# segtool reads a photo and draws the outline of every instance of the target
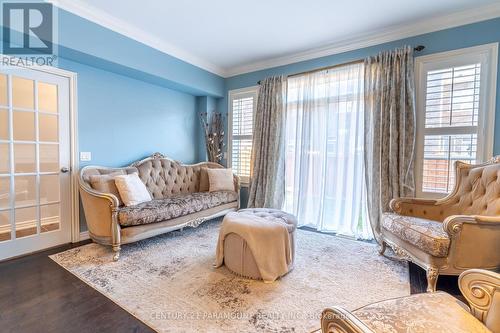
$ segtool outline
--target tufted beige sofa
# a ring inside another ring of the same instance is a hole
[[[224,168],[216,163],[204,162],[193,165],[183,165],[160,154],[156,153],[152,156],[134,163],[130,167],[120,168],[112,168],[93,166],[87,166],[81,169],[79,178],[81,198],[90,237],[95,242],[106,245],[111,245],[115,253],[114,260],[118,260],[121,245],[186,227],[198,227],[203,221],[224,215],[239,208],[239,191],[240,187],[238,177],[234,176],[234,191],[208,192],[208,178],[202,175],[202,168]],[[118,172],[128,174],[137,172],[139,176],[152,196],[152,201],[128,207],[121,205],[116,195],[109,193],[100,192],[92,188],[90,181],[91,175],[103,175]]]
[[[427,291],[435,291],[438,275],[458,275],[467,269],[476,268],[495,270],[500,269],[500,158],[497,157],[488,162],[480,165],[471,165],[456,161],[456,182],[454,190],[445,198],[438,200],[407,198],[393,199],[390,205],[393,212],[383,214],[381,222],[381,246],[380,253],[383,254],[387,244],[403,258],[415,263],[426,270],[428,284]]]
[[[418,294],[404,297],[386,300],[368,305],[351,312],[341,307],[335,307],[323,310],[321,322],[321,333],[383,333],[387,332],[396,333],[419,332],[465,333],[473,332],[478,333],[500,333],[500,274],[491,271],[472,269],[460,274],[459,283],[460,290],[471,308],[449,294],[442,292]]]

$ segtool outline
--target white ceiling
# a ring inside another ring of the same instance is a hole
[[[51,0],[61,7],[186,61],[221,75],[228,76],[263,68],[334,53],[427,32],[496,16],[500,16],[500,0],[295,0],[258,0],[248,1],[226,0],[105,0]]]

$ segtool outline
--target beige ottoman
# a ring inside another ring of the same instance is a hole
[[[241,276],[253,279],[262,279],[253,255],[245,240],[235,233],[230,233],[225,237],[224,244],[224,263],[229,270]],[[293,267],[295,256],[295,231],[297,227],[297,219],[292,215],[276,209],[258,208],[254,208],[252,209],[244,209],[237,211],[240,212],[251,213],[255,215],[269,220],[278,219],[281,221],[285,222],[290,236],[292,252],[292,259],[288,267],[289,272]]]

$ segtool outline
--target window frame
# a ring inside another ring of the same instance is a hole
[[[423,187],[424,141],[426,135],[469,134],[472,126],[425,128],[425,114],[427,75],[429,71],[452,67],[456,67],[473,63],[481,63],[480,94],[477,133],[476,163],[485,162],[493,156],[494,131],[496,99],[498,53],[498,43],[493,43],[433,54],[415,58],[416,94],[416,124],[415,167],[416,193],[417,197],[432,198],[442,198],[448,193],[424,192]]]
[[[253,119],[254,121],[259,89],[261,87],[257,86],[245,87],[245,88],[230,90],[228,93],[228,138],[227,161],[227,165],[230,169],[232,166],[232,159],[233,137],[232,129],[233,125],[233,100],[248,97],[253,97],[253,110],[254,114]],[[238,175],[240,178],[240,185],[246,187],[248,186],[250,181],[249,177],[242,176]]]

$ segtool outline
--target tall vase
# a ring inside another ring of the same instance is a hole
[[[221,163],[223,155],[224,141],[224,118],[222,114],[218,112],[213,112],[209,114],[207,113],[201,113],[200,116],[205,137],[205,143],[208,161],[217,163]]]

